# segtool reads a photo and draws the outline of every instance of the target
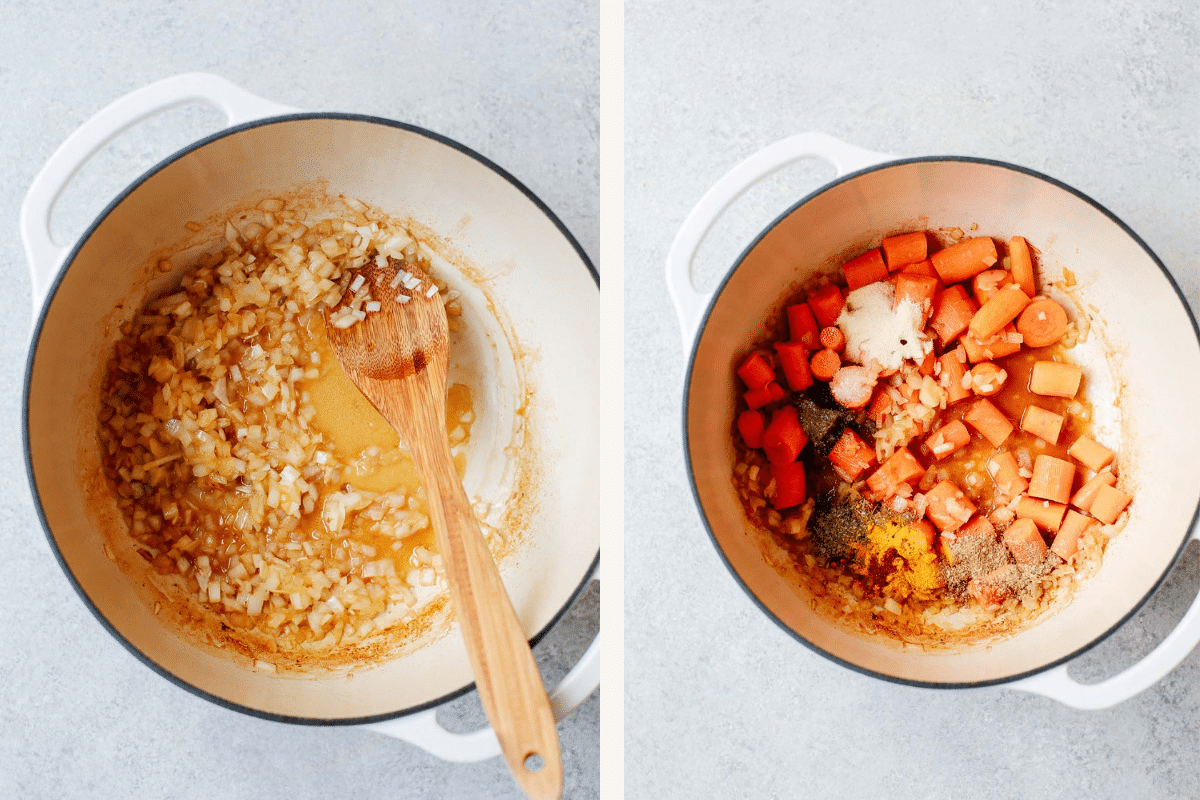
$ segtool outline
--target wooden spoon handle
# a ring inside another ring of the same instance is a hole
[[[412,450],[425,482],[431,520],[436,533],[460,626],[472,661],[478,692],[513,776],[529,797],[541,800],[561,797],[562,768],[556,724],[542,680],[524,633],[457,474],[448,445],[439,448],[436,442],[428,440]],[[525,766],[527,758],[537,755],[543,763],[536,773]]]

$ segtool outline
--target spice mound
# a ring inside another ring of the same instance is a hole
[[[1122,488],[1117,445],[1106,430],[1092,430],[1087,375],[1070,351],[1087,339],[1089,320],[1080,308],[1073,316],[1055,296],[1056,286],[1038,278],[1037,251],[1018,235],[999,245],[987,235],[968,238],[938,231],[914,231],[885,238],[870,250],[844,263],[834,280],[822,277],[785,303],[735,370],[743,390],[732,431],[739,458],[732,477],[749,519],[787,553],[811,596],[810,604],[868,632],[884,631],[906,641],[934,644],[963,639],[1013,630],[1069,596],[1076,583],[1099,568],[1106,542],[1126,525],[1133,497]]]
[[[151,301],[123,326],[104,378],[98,428],[104,471],[124,518],[133,548],[149,566],[164,597],[180,606],[182,619],[216,619],[221,642],[260,655],[332,652],[405,627],[445,600],[441,560],[435,549],[424,495],[410,457],[394,432],[341,371],[327,341],[322,310],[348,298],[332,325],[347,326],[379,308],[359,270],[367,261],[391,259],[433,275],[428,252],[403,225],[354,200],[329,217],[305,223],[305,211],[274,198],[258,205],[256,222],[226,223],[226,247],[186,271],[177,288]],[[447,424],[460,473],[474,415],[469,388],[455,384],[448,393]],[[405,285],[405,290],[440,293],[453,329],[461,323],[459,296],[435,277],[435,285]]]

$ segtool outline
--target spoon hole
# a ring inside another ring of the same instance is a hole
[[[523,765],[527,771],[535,773],[540,771],[543,767],[545,762],[541,756],[536,753],[532,753],[524,759]]]

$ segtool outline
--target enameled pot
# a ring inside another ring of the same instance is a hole
[[[382,663],[365,664],[347,676],[284,677],[231,659],[161,624],[127,575],[105,557],[100,521],[81,484],[97,471],[96,417],[99,377],[117,334],[112,311],[125,300],[130,308],[179,276],[161,275],[146,286],[144,264],[181,237],[186,222],[209,217],[246,201],[316,182],[400,216],[409,215],[451,243],[458,258],[488,275],[486,299],[453,267],[445,277],[460,289],[478,335],[452,356],[452,367],[475,374],[480,434],[473,435],[466,482],[468,493],[485,497],[505,479],[503,465],[522,396],[526,447],[536,447],[536,479],[527,484],[530,513],[516,554],[501,564],[502,577],[529,638],[537,641],[569,607],[597,570],[599,553],[596,376],[589,366],[598,360],[598,275],[571,234],[545,205],[508,173],[462,145],[419,128],[384,119],[334,113],[303,113],[260,99],[213,75],[187,74],[161,81],[118,100],[88,121],[61,146],[35,180],[22,209],[21,226],[33,279],[36,320],[27,370],[24,427],[30,485],[53,549],[81,597],[105,627],[146,664],[180,686],[228,708],[272,719],[313,724],[375,724],[380,730],[408,739],[447,759],[475,760],[499,753],[492,731],[453,735],[436,724],[435,708],[472,688],[471,668],[457,630]],[[77,169],[113,136],[151,114],[188,102],[202,102],[226,112],[229,127],[182,150],[147,172],[114,200],[69,251],[50,240],[48,214],[59,193]],[[599,685],[596,642],[551,696],[560,720]]]
[[[1135,233],[1097,202],[1055,179],[1011,164],[978,158],[940,157],[901,159],[857,149],[822,134],[799,134],[769,146],[730,171],[703,197],[679,231],[668,257],[667,280],[680,319],[688,362],[682,407],[685,456],[698,507],[713,542],[732,574],[763,611],[801,642],[842,665],[890,681],[945,689],[1003,683],[1089,709],[1115,704],[1146,688],[1173,668],[1200,639],[1200,603],[1195,603],[1167,639],[1140,663],[1105,682],[1084,686],[1067,676],[1068,663],[1131,618],[1161,584],[1194,533],[1200,502],[1200,471],[1194,465],[1200,442],[1200,420],[1193,409],[1200,376],[1200,340],[1192,313],[1164,265]],[[1065,266],[1076,274],[1081,307],[1094,306],[1093,335],[1073,352],[1085,368],[1098,428],[1119,443],[1123,479],[1136,495],[1127,527],[1109,543],[1100,572],[1081,586],[1069,603],[1005,639],[944,649],[901,648],[888,638],[855,634],[810,608],[803,592],[768,563],[772,554],[746,519],[730,478],[736,458],[731,435],[736,394],[734,370],[747,345],[761,335],[767,315],[783,301],[788,290],[818,270],[831,271],[845,258],[879,242],[879,237],[905,229],[977,225],[972,235],[1023,236],[1042,250],[1042,269],[1054,280]],[[840,176],[798,202],[767,227],[745,250],[712,295],[696,291],[691,280],[691,264],[702,237],[726,207],[750,186],[788,163],[811,156],[830,161]]]

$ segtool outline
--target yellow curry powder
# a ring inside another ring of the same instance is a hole
[[[868,526],[865,537],[855,549],[857,566],[875,582],[880,583],[884,595],[904,601],[915,595],[919,599],[932,599],[933,592],[944,584],[936,555],[932,549],[926,533],[919,528],[899,520],[883,522],[873,522]]]

